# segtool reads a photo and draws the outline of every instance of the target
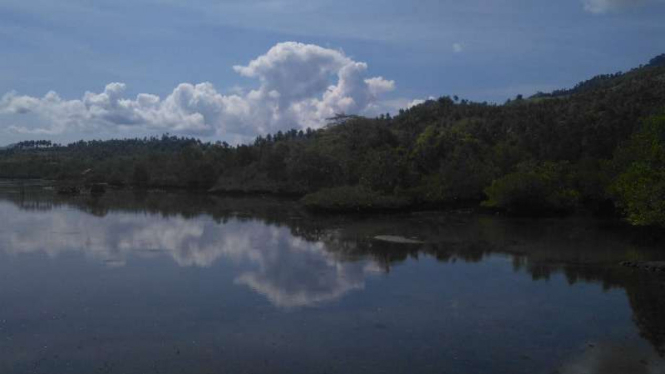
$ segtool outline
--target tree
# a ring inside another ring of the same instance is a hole
[[[513,213],[528,214],[547,212],[565,212],[574,210],[578,205],[580,194],[570,186],[571,184],[569,166],[567,162],[556,163],[552,162],[547,162],[540,164],[534,161],[530,161],[519,164],[517,170],[494,181],[485,191],[488,199],[482,204],[487,207],[503,209]]]
[[[134,167],[133,173],[132,180],[135,185],[141,186],[145,186],[149,183],[150,177],[149,172],[147,166],[143,163],[137,163]]]
[[[370,151],[366,156],[364,161],[360,169],[361,173],[360,180],[360,184],[372,190],[392,194],[396,188],[405,182],[406,166],[404,158],[398,154],[397,150],[388,148],[386,149]]]
[[[618,149],[614,161],[615,167],[622,170],[609,188],[615,197],[620,208],[624,210],[628,219],[632,224],[645,226],[652,225],[665,226],[665,115],[651,117],[645,121],[639,131],[633,135],[629,141]]]

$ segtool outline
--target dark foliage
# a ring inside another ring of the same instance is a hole
[[[367,206],[363,201],[376,201],[380,197],[387,197],[379,205],[394,204],[401,209],[405,204],[435,208],[463,202],[479,202],[488,197],[487,206],[512,211],[570,211],[581,206],[598,207],[613,199],[623,206],[630,200],[626,178],[637,173],[636,166],[615,160],[620,145],[636,133],[641,123],[665,108],[665,68],[662,54],[647,65],[628,72],[598,76],[573,88],[510,101],[503,105],[471,102],[445,96],[402,111],[397,116],[384,115],[374,118],[338,115],[322,130],[295,130],[257,137],[253,144],[231,146],[225,143],[203,143],[199,140],[166,135],[156,138],[77,142],[64,146],[45,141],[23,142],[0,151],[0,177],[76,180],[87,179],[121,185],[128,184],[149,187],[174,187],[225,192],[265,192],[304,195],[327,189],[306,200],[321,205],[344,205],[343,198],[349,196],[348,206]],[[636,147],[622,146],[622,157]]]

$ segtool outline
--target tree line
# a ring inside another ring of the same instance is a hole
[[[446,96],[400,111],[396,116],[384,115],[374,118],[339,115],[322,129],[293,130],[257,137],[253,143],[233,146],[223,142],[202,142],[198,139],[165,135],[157,137],[100,141],[81,141],[65,145],[38,141],[0,151],[0,178],[46,178],[65,181],[79,180],[145,187],[175,187],[218,192],[253,192],[304,195],[304,203],[311,208],[334,210],[357,210],[432,208],[481,203],[486,207],[522,214],[560,213],[573,211],[583,207],[599,212],[619,212],[635,225],[665,225],[665,62],[661,54],[648,64],[624,73],[598,76],[571,89],[524,98],[520,96],[501,105],[475,102]]]

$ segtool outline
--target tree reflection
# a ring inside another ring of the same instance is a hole
[[[654,362],[655,357],[648,355],[634,347],[628,347],[610,343],[603,343],[597,346],[587,346],[579,356],[571,358],[558,372],[562,374],[575,374],[579,373],[592,374],[649,374],[660,373],[665,370],[665,366],[660,363]]]
[[[14,209],[1,210],[6,216],[0,218],[21,226],[21,231],[0,232],[0,239],[8,243],[6,251],[13,253],[44,252],[54,257],[66,251],[81,250],[87,256],[115,266],[122,266],[132,257],[168,256],[180,266],[208,267],[221,260],[237,263],[243,269],[234,281],[261,294],[275,305],[286,308],[307,306],[335,300],[348,293],[363,288],[367,277],[378,272],[389,272],[400,263],[426,255],[448,264],[458,261],[477,263],[494,254],[509,255],[515,272],[527,272],[534,281],[548,281],[555,274],[563,274],[571,286],[581,282],[602,284],[604,289],[619,288],[625,290],[641,335],[652,344],[661,356],[665,354],[665,296],[663,276],[620,267],[619,262],[627,260],[657,260],[663,257],[662,247],[641,245],[644,241],[639,235],[600,228],[596,222],[581,218],[532,221],[471,214],[465,212],[364,217],[334,216],[311,216],[290,200],[256,197],[246,198],[155,192],[150,193],[112,192],[100,197],[83,196],[63,197],[36,188],[22,193],[0,189],[0,201],[10,202]],[[402,244],[374,240],[375,236],[395,233],[409,237],[418,237],[424,244]],[[72,208],[105,219],[99,221],[67,209]]]

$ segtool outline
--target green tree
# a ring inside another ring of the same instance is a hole
[[[568,162],[547,162],[540,164],[534,161],[529,161],[519,164],[516,171],[494,181],[485,191],[488,198],[482,205],[493,208],[503,209],[513,213],[528,214],[546,212],[566,212],[574,210],[579,204],[580,193],[571,187],[572,183]]]
[[[372,190],[392,194],[398,186],[402,185],[405,180],[406,168],[405,159],[395,149],[387,148],[388,149],[375,150],[368,152],[361,167],[360,184]]]
[[[145,186],[149,184],[150,178],[149,172],[147,167],[143,162],[135,164],[132,176],[132,180],[134,184],[140,186]]]
[[[617,150],[614,161],[616,167],[620,172],[611,185],[610,190],[616,200],[618,205],[626,214],[628,220],[635,225],[656,225],[665,226],[665,115],[658,115],[644,121],[639,131],[634,134],[629,141]]]

